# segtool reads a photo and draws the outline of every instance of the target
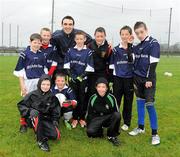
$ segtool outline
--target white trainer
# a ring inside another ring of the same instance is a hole
[[[143,130],[139,128],[137,128],[133,129],[130,133],[129,131],[129,135],[134,136],[138,135],[139,134],[145,133],[145,129],[143,129]]]
[[[160,139],[159,135],[153,135],[152,138],[152,145],[156,145],[160,144]]]
[[[124,125],[122,125],[121,129],[124,131],[128,131],[129,127],[129,125],[128,127],[125,123]]]

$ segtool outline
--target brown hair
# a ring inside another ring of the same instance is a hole
[[[103,27],[100,27],[96,28],[96,29],[94,33],[94,35],[98,32],[104,33],[106,36],[106,32],[104,28]]]
[[[83,35],[86,39],[86,33],[83,31],[78,31],[75,33],[75,37],[77,35]]]
[[[146,31],[147,29],[147,27],[145,23],[141,21],[137,21],[139,22],[136,22],[134,26],[134,30],[139,29],[137,28],[144,27]]]
[[[45,27],[43,27],[40,31],[41,34],[43,32],[41,31],[46,31],[51,33],[51,30],[49,28]]]
[[[122,31],[123,30],[127,30],[130,34],[131,35],[132,35],[132,31],[131,27],[126,25],[127,26],[123,26],[120,30],[120,35]]]
[[[54,78],[55,78],[56,81],[57,77],[63,77],[66,81],[66,75],[63,73],[56,73]]]
[[[41,41],[42,41],[41,35],[38,33],[34,33],[30,36],[30,40],[31,42],[37,39]]]

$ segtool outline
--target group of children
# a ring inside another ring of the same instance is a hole
[[[117,137],[120,133],[120,124],[121,118],[119,109],[123,96],[123,109],[122,113],[123,121],[122,130],[128,131],[131,124],[133,96],[135,91],[137,99],[138,126],[128,134],[134,136],[145,132],[144,124],[145,114],[145,105],[148,111],[152,132],[152,144],[156,145],[160,143],[160,138],[157,132],[157,117],[155,107],[156,73],[155,70],[160,57],[160,48],[157,40],[148,35],[148,30],[144,22],[137,22],[134,26],[134,31],[137,37],[141,42],[137,45],[133,45],[134,38],[132,29],[128,26],[125,26],[120,29],[120,36],[121,40],[120,44],[113,48],[106,40],[106,30],[102,27],[98,27],[95,31],[93,40],[86,32],[80,30],[74,29],[74,20],[71,16],[67,16],[62,19],[62,30],[55,31],[52,35],[50,29],[46,28],[41,29],[40,34],[36,33],[30,36],[30,44],[23,53],[21,52],[15,69],[13,74],[19,77],[21,94],[24,98],[18,104],[18,108],[21,116],[20,121],[20,133],[26,132],[28,127],[32,127],[36,135],[39,148],[45,151],[49,151],[48,139],[60,139],[59,122],[61,115],[67,129],[76,128],[79,123],[82,128],[86,127],[87,137],[103,137],[103,128],[107,128],[107,134],[108,140],[117,147],[120,143]]]

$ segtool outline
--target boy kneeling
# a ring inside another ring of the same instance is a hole
[[[121,120],[118,106],[117,105],[116,100],[114,96],[108,92],[108,81],[104,78],[99,78],[96,83],[96,93],[90,97],[87,113],[87,133],[88,137],[94,137],[92,138],[98,137],[102,137],[103,135],[103,127],[109,128],[107,130],[107,132],[108,140],[113,143],[114,146],[118,146],[120,143],[117,137],[120,133],[119,132],[120,120]]]
[[[51,84],[51,80],[49,76],[45,74],[40,77],[37,87],[37,90],[31,92],[26,96],[25,96],[23,100],[18,103],[18,108],[22,117],[27,118],[25,119],[29,122],[28,125],[29,127],[33,127],[34,130],[36,135],[39,148],[45,151],[50,151],[47,141],[49,140],[47,139],[60,139],[60,133],[58,129],[59,120],[60,116],[60,105],[58,99],[54,96],[50,90]]]

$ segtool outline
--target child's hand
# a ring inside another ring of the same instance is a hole
[[[80,83],[81,82],[83,81],[83,78],[80,76],[78,76],[77,79]]]
[[[113,46],[111,42],[108,42],[108,48],[112,48]]]
[[[77,101],[76,100],[72,100],[71,103],[74,109],[76,107],[77,103]]]
[[[152,82],[151,81],[147,81],[145,84],[146,89],[147,88],[151,88],[152,86]]]
[[[128,40],[128,43],[133,43],[134,41],[134,37],[135,36],[131,35]]]
[[[30,111],[30,118],[34,118],[38,116],[39,112],[37,110],[33,109]]]
[[[25,87],[21,87],[21,96],[24,96],[22,97],[26,96],[27,92],[26,88]]]
[[[59,124],[57,121],[53,121],[53,125],[58,128]]]

